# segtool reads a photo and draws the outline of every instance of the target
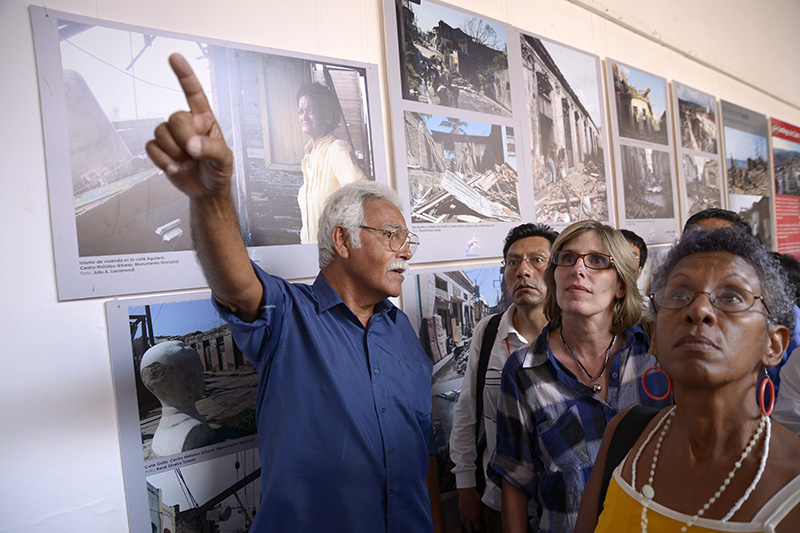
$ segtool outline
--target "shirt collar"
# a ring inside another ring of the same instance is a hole
[[[548,323],[537,338],[531,344],[525,356],[522,367],[529,368],[540,366],[548,362],[549,358],[547,338],[552,324]],[[630,328],[624,332],[625,339],[619,352],[623,352],[628,349],[633,345],[637,338],[644,344],[648,344],[648,337],[639,325]]]
[[[340,297],[323,276],[322,272],[319,272],[313,284],[314,293],[317,301],[317,312],[321,314],[340,304],[343,308],[352,313],[346,306]],[[374,314],[386,313],[393,322],[395,322],[398,308],[387,299],[384,299],[376,304],[374,308]]]

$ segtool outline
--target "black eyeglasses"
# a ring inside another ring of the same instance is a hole
[[[543,270],[546,268],[548,259],[546,256],[538,255],[530,257],[512,257],[506,260],[501,261],[501,264],[509,270],[515,270],[520,268],[523,262],[529,266],[538,270]]]
[[[361,225],[359,228],[382,232],[389,242],[389,246],[392,251],[397,252],[403,249],[403,247],[407,245],[412,256],[414,254],[419,244],[417,235],[403,228],[398,228],[391,230],[372,227],[371,226]]]
[[[757,299],[761,299],[768,314],[769,312],[762,296],[757,296],[744,289],[732,287],[722,287],[710,292],[698,291],[693,291],[683,287],[664,287],[649,295],[649,297],[657,309],[662,308],[675,310],[684,308],[690,305],[699,294],[705,294],[714,307],[724,312],[733,313],[742,312],[751,308]]]
[[[612,268],[614,261],[613,257],[609,255],[598,253],[577,254],[573,252],[558,251],[560,252],[554,252],[551,256],[551,260],[556,266],[569,267],[573,266],[581,258],[586,268],[597,270],[603,270]]]

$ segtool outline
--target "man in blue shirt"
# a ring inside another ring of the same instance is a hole
[[[312,285],[291,284],[252,265],[240,234],[230,190],[233,158],[200,85],[184,58],[174,55],[169,59],[189,102],[190,112],[177,112],[155,130],[155,139],[147,144],[148,155],[190,199],[193,237],[199,260],[217,304],[239,345],[253,362],[260,375],[257,406],[259,452],[262,464],[262,500],[251,532],[423,532],[432,530],[431,508],[426,486],[431,410],[430,392],[432,363],[422,349],[405,314],[386,299],[399,294],[408,262],[417,243],[407,230],[395,192],[375,182],[360,182],[340,189],[328,200],[319,224],[320,273]]]

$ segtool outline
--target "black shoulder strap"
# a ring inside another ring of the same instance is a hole
[[[486,447],[486,440],[485,436],[481,431],[481,422],[483,419],[483,393],[485,386],[486,374],[492,348],[496,338],[499,326],[503,313],[498,313],[490,318],[484,331],[481,347],[476,378],[476,441],[477,445],[476,449],[477,453],[476,460],[476,488],[480,494],[483,494],[485,487],[485,475],[483,471],[483,466],[482,457]]]
[[[614,470],[623,460],[650,421],[659,411],[653,408],[641,405],[635,405],[623,418],[616,427],[609,446],[599,498],[597,516],[601,514],[608,487]]]
[[[498,313],[491,317],[484,331],[481,347],[480,356],[477,370],[476,399],[476,419],[478,423],[476,425],[476,437],[480,437],[480,422],[483,416],[483,393],[490,355],[497,333],[500,321],[502,317],[503,313]]]

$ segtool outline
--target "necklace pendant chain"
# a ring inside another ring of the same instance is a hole
[[[613,335],[605,356],[604,363],[600,373],[597,377],[592,376],[580,361],[566,342],[563,335],[563,324],[559,330],[560,338],[568,353],[584,372],[593,383],[592,390],[596,393],[602,392],[602,386],[599,382],[603,375],[606,369],[612,349],[615,343],[617,336]]]
[[[720,497],[727,488],[766,428],[764,452],[754,479],[743,495],[735,504],[722,520],[722,522],[728,522],[748,498],[760,480],[764,470],[769,451],[771,432],[771,422],[769,418],[762,415],[758,428],[732,469],[727,475],[721,486],[715,493],[681,529],[680,532],[685,532],[697,522],[703,515]],[[676,406],[673,406],[667,414],[657,423],[635,455],[632,465],[632,475],[631,486],[636,491],[636,472],[639,459],[642,453],[656,433],[660,432],[655,449],[647,483],[643,485],[640,493],[642,497],[641,532],[646,533],[648,524],[647,511],[655,495],[655,491],[653,487],[654,478],[662,443],[670,425],[671,419],[675,412]]]

